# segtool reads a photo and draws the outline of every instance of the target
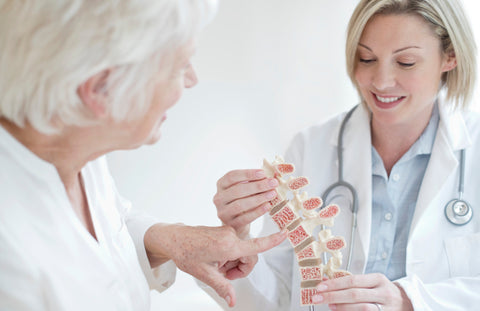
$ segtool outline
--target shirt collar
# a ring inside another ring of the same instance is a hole
[[[437,103],[435,103],[430,120],[427,126],[419,138],[409,150],[406,155],[412,152],[412,157],[419,155],[427,155],[431,154],[433,147],[434,143],[439,122],[439,112]]]
[[[7,154],[22,167],[31,174],[37,178],[49,181],[58,180],[59,178],[55,167],[51,164],[41,159],[12,136],[7,130],[0,126],[0,157],[2,153]]]

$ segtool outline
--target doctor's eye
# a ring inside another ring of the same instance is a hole
[[[416,64],[414,63],[408,63],[402,62],[398,62],[398,63],[401,67],[410,68],[408,67],[412,67]]]
[[[372,59],[359,58],[359,61],[362,63],[368,64],[373,62],[376,60]]]

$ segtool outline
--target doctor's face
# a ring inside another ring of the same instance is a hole
[[[450,57],[442,53],[440,41],[424,19],[415,15],[403,14],[399,15],[376,15],[367,24],[360,39],[357,51],[357,60],[355,72],[355,79],[361,95],[372,113],[372,124],[376,122],[385,125],[408,125],[420,122],[427,124],[440,86],[442,74],[454,68],[456,64],[454,56]]]

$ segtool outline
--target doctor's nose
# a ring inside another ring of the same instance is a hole
[[[378,90],[386,90],[386,89],[394,87],[396,85],[396,81],[394,71],[393,69],[388,67],[389,66],[383,66],[379,65],[376,69],[373,74],[372,81],[373,86]]]

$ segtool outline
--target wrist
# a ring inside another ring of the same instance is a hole
[[[146,253],[152,268],[154,268],[174,258],[178,230],[179,231],[186,225],[182,224],[167,224],[157,223],[150,227],[146,232],[144,238],[144,242]]]

